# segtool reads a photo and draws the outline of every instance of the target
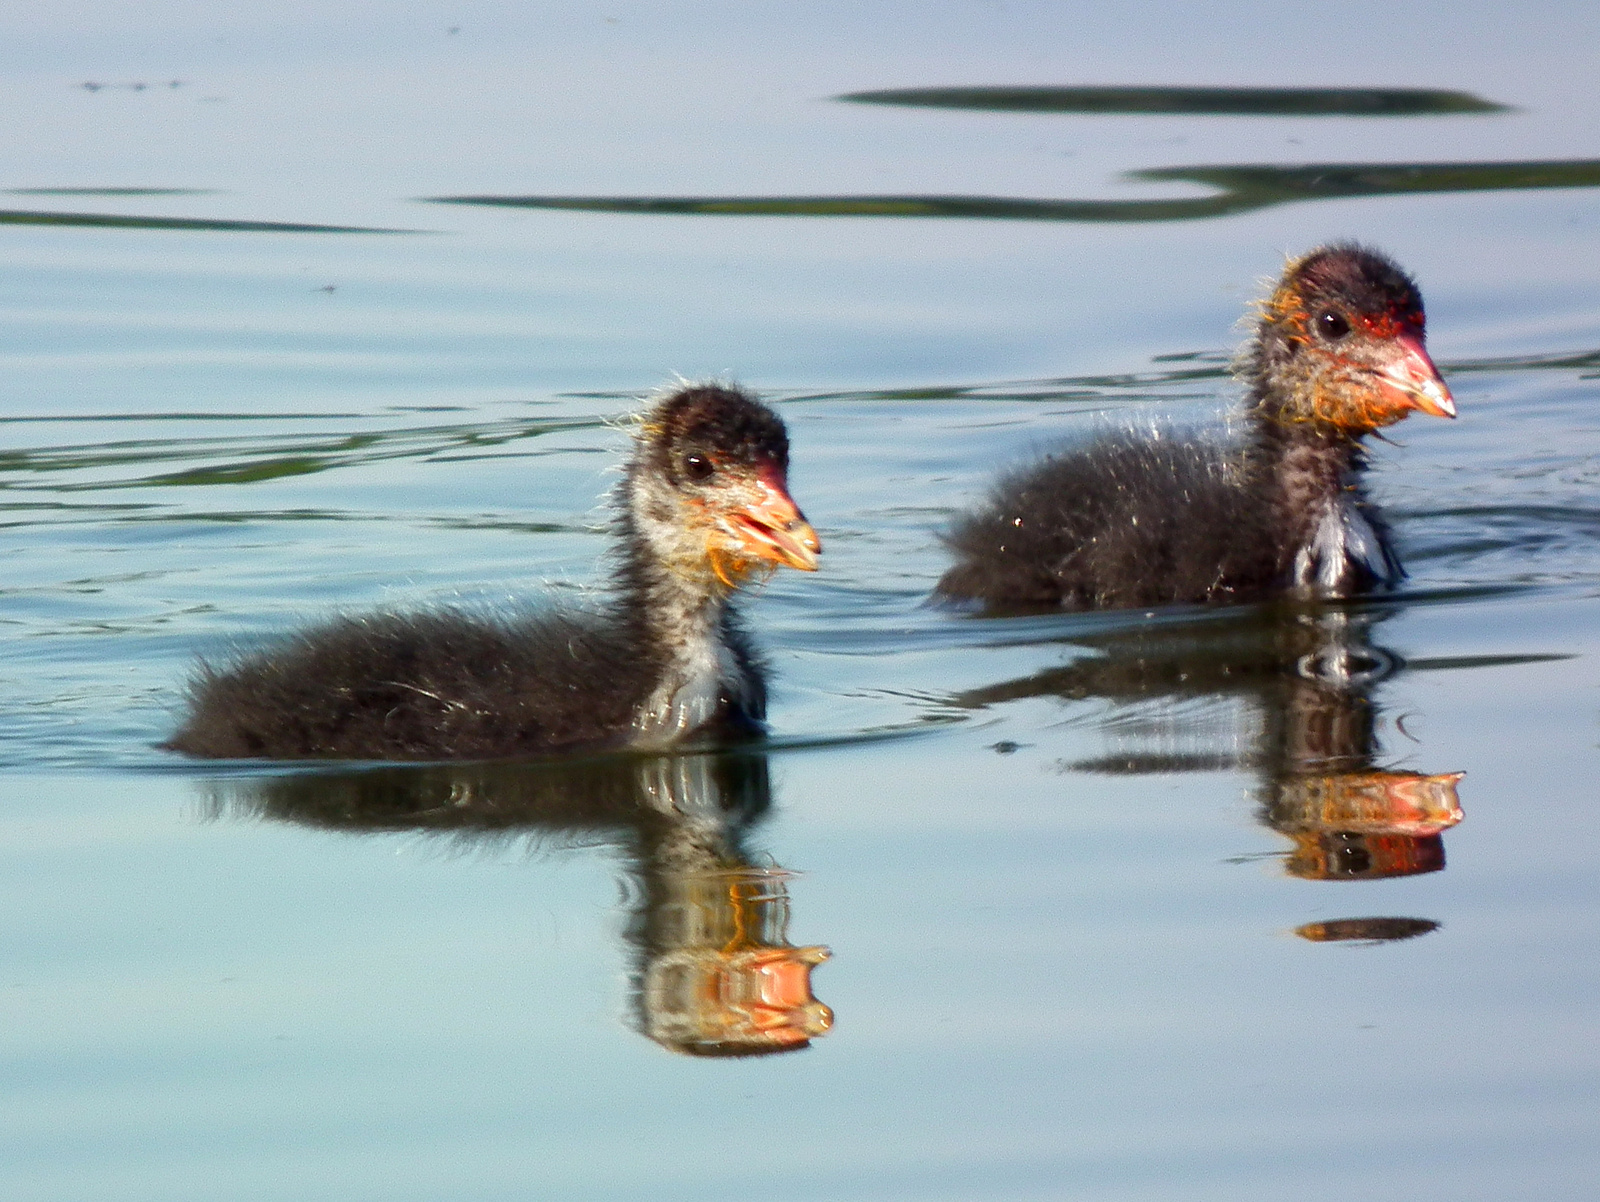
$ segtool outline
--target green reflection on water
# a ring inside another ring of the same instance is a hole
[[[148,196],[209,195],[217,194],[217,189],[142,187],[25,187],[2,190],[8,195],[141,197]]]
[[[431,203],[635,213],[810,216],[886,216],[1122,223],[1188,220],[1232,215],[1294,202],[1394,195],[1600,187],[1600,160],[1550,161],[1409,164],[1205,165],[1144,169],[1128,173],[1129,180],[1194,183],[1218,188],[1212,196],[1150,200],[1045,200],[974,196],[659,197],[455,196],[426,198]]]
[[[323,470],[329,465],[326,461],[308,457],[270,459],[249,463],[201,469],[150,478],[143,483],[150,485],[193,485],[242,484],[315,473]]]
[[[1152,114],[1287,116],[1402,116],[1504,113],[1511,108],[1461,91],[1416,89],[1223,87],[1037,87],[956,87],[880,90],[844,94],[834,99],[857,103],[993,111],[1147,115]]]
[[[143,216],[0,209],[0,224],[225,232],[336,233],[417,233],[422,231],[401,229],[279,222]],[[120,195],[172,194],[147,190],[116,193]],[[44,190],[35,190],[30,194],[43,194]],[[48,194],[65,194],[53,191]]]
[[[599,418],[530,418],[522,416],[484,421],[360,431],[292,431],[228,436],[196,436],[190,428],[195,420],[247,421],[244,416],[178,415],[103,419],[112,423],[170,420],[183,431],[178,437],[126,439],[89,444],[42,446],[0,451],[0,497],[25,491],[55,493],[151,487],[242,484],[390,461],[428,462],[455,461],[535,453],[513,445],[551,433],[600,425]],[[339,415],[310,415],[312,421],[347,420]]]

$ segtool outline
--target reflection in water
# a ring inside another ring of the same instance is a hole
[[[141,427],[150,422],[168,423],[173,437],[159,438],[129,434],[96,442],[30,446],[0,451],[0,487],[7,495],[88,493],[112,490],[251,483],[396,461],[418,462],[463,455],[485,458],[506,448],[508,453],[535,455],[539,451],[515,445],[541,436],[600,427],[600,417],[486,417],[420,424],[392,413],[305,413],[224,415],[176,412],[65,418],[0,418],[0,425],[21,421],[92,421]],[[197,431],[200,422],[210,423],[211,434]]]
[[[89,196],[112,197],[192,196],[218,194],[220,189],[199,188],[124,187],[20,187],[0,190],[4,195],[47,196]]]
[[[1295,849],[1286,863],[1290,874],[1308,879],[1331,880],[1392,877],[1439,871],[1446,865],[1441,832],[1462,820],[1456,789],[1461,773],[1432,775],[1378,771],[1295,776],[1283,781],[1263,809],[1263,822],[1295,841]]]
[[[1035,87],[949,87],[867,91],[836,96],[841,101],[902,106],[1009,112],[1155,115],[1335,116],[1364,117],[1480,114],[1510,112],[1510,108],[1461,91],[1422,89],[1224,87]]]
[[[1410,194],[1600,187],[1600,160],[1547,161],[1395,164],[1203,165],[1146,169],[1128,173],[1127,179],[1142,182],[1184,182],[1216,188],[1211,196],[1152,200],[1038,200],[987,196],[887,195],[771,197],[645,197],[449,196],[428,198],[435,203],[638,213],[733,215],[944,217],[1052,221],[1124,223],[1171,221],[1227,216],[1294,202]]]
[[[1290,604],[1216,611],[1178,622],[1147,622],[1072,640],[1099,653],[1046,673],[968,693],[956,700],[966,706],[985,706],[1012,699],[1053,694],[1072,700],[1102,699],[1113,704],[1099,725],[1114,748],[1105,756],[1068,765],[1072,770],[1123,775],[1243,769],[1257,774],[1260,821],[1293,843],[1284,863],[1289,874],[1315,880],[1375,879],[1439,871],[1445,864],[1442,832],[1463,818],[1456,792],[1459,772],[1429,775],[1379,767],[1375,692],[1403,664],[1395,654],[1371,641],[1370,629],[1385,616],[1371,611]],[[1328,934],[1341,924],[1321,924],[1306,938],[1388,938],[1394,923],[1426,920],[1352,919],[1363,936]]]
[[[223,232],[320,233],[414,233],[420,231],[397,229],[265,221],[234,220],[62,212],[41,210],[0,209],[0,224]],[[169,189],[125,190],[124,195],[171,194],[185,190]],[[62,194],[65,190],[35,189],[32,194]],[[98,189],[95,194],[105,194]]]
[[[635,939],[646,952],[637,991],[640,1020],[647,1036],[669,1049],[704,1055],[741,1055],[792,1050],[830,1029],[832,1012],[811,995],[810,970],[828,958],[829,952],[821,946],[792,947],[786,937],[790,909],[783,870],[730,867],[663,872],[653,881],[659,892],[639,911]]]
[[[766,758],[758,754],[701,754],[551,763],[468,765],[301,774],[213,784],[209,807],[214,815],[238,813],[345,831],[433,831],[467,841],[525,838],[539,845],[607,843],[622,848],[637,901],[624,933],[635,955],[634,1000],[640,1030],[669,1050],[704,1056],[746,1056],[798,1050],[831,1028],[832,1012],[811,994],[810,971],[830,955],[825,947],[789,945],[787,933],[789,910],[785,870],[754,865],[742,842],[747,829],[771,806]]]
[[[1370,943],[1393,942],[1417,937],[1437,929],[1440,924],[1432,920],[1408,918],[1356,918],[1305,924],[1295,929],[1295,933],[1311,942],[1355,942]]]

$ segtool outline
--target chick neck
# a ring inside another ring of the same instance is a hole
[[[730,643],[733,615],[730,602],[735,589],[718,576],[710,559],[705,531],[689,521],[690,509],[680,493],[636,458],[621,486],[618,521],[621,561],[616,577],[617,617],[652,664],[654,685],[636,713],[634,745],[643,748],[666,746],[721,717],[731,707],[744,711],[755,691]]]
[[[1368,518],[1360,479],[1367,462],[1362,441],[1371,429],[1297,416],[1310,411],[1304,391],[1320,387],[1320,382],[1258,352],[1249,398],[1249,411],[1253,432],[1250,459],[1273,521],[1284,536],[1287,562],[1283,565],[1293,585],[1316,595],[1343,595],[1365,583],[1391,584],[1402,574],[1382,533]]]

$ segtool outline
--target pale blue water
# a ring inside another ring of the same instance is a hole
[[[881,1199],[1591,1198],[1600,1187],[1596,996],[1600,994],[1600,840],[1594,832],[1600,537],[1600,114],[1590,82],[1600,16],[1559,6],[1104,8],[1042,4],[549,6],[416,5],[6,9],[0,29],[6,187],[0,227],[0,1196],[45,1200],[662,1198]],[[734,377],[778,402],[793,436],[793,491],[824,538],[823,571],[778,575],[748,607],[779,672],[766,754],[650,767],[290,775],[178,761],[163,751],[192,663],[338,610],[580,594],[596,582],[623,414],[673,375]],[[1308,620],[1248,612],[972,618],[924,604],[945,562],[936,534],[1003,464],[1111,421],[1208,420],[1235,396],[1226,368],[1245,304],[1291,253],[1349,235],[1388,249],[1418,276],[1460,421],[1411,420],[1375,449],[1373,483],[1395,522],[1411,577],[1396,596]],[[673,1053],[640,984],[676,955],[671,914],[727,916],[731,862],[756,873],[769,946],[829,947],[811,982],[834,1024],[796,1054],[721,1060]],[[849,91],[1004,84],[1452,88],[1510,107],[1506,113],[1388,117],[1019,113],[841,103]],[[1126,221],[1015,217],[1016,203],[1204,199],[1196,174],[1132,181],[1138,170],[1377,163],[1418,166],[1355,197],[1278,199],[1228,217]],[[671,214],[428,203],[441,196],[629,201],[1005,201],[1011,218]],[[1432,798],[1459,772],[1460,821],[1420,837],[1353,831],[1363,799]],[[1310,662],[1347,652],[1374,670],[1368,686],[1329,698]],[[139,228],[149,218],[362,227],[367,233]],[[1290,748],[1349,730],[1339,770],[1309,771]],[[125,225],[41,224],[40,213],[119,218]],[[676,822],[649,808],[664,795],[692,812]]]

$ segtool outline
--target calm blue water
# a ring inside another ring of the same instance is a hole
[[[22,1200],[667,1198],[886,1199],[1592,1198],[1600,1188],[1600,842],[1593,820],[1600,700],[1600,112],[1591,83],[1600,16],[1562,6],[1157,6],[1133,14],[1057,4],[544,6],[283,4],[227,15],[183,5],[6,8],[0,20],[0,159],[0,1040],[0,1195]],[[338,610],[584,595],[598,579],[622,417],[673,375],[734,377],[777,401],[792,431],[793,490],[825,542],[820,574],[779,574],[747,608],[778,669],[771,746],[753,755],[568,766],[293,772],[179,762],[163,751],[192,664]],[[924,604],[945,562],[936,535],[1003,464],[1110,423],[1214,420],[1236,394],[1226,368],[1245,306],[1289,254],[1346,235],[1387,248],[1419,277],[1459,422],[1413,418],[1375,448],[1373,486],[1395,521],[1411,577],[1396,595],[1343,609],[973,618]],[[1387,117],[1015,112],[839,102],[850,91],[1014,84],[1454,88],[1508,111]],[[720,1058],[682,1054],[692,1023],[764,1013],[684,1002],[696,971],[782,991],[807,969],[826,1016],[793,1054]],[[1332,660],[1359,665],[1357,686],[1329,688]]]

